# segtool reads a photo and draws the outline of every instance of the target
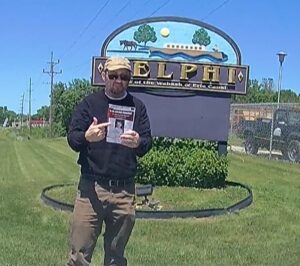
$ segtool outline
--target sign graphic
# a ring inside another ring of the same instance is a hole
[[[101,57],[93,57],[92,85],[104,85],[101,75],[103,64],[106,58],[112,56],[122,56],[126,57],[130,60],[134,70],[132,79],[129,86],[149,89],[174,89],[229,93],[232,94],[245,94],[248,77],[248,66],[242,66],[240,52],[238,47],[228,35],[212,26],[199,21],[176,17],[159,17],[135,21],[127,24],[113,32],[106,40],[101,50]]]

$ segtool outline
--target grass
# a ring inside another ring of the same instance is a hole
[[[246,197],[248,193],[246,189],[235,187],[227,187],[223,189],[201,189],[181,187],[156,187],[153,192],[152,196],[148,197],[150,201],[159,201],[160,210],[191,210],[209,208],[222,208],[230,206]],[[67,203],[73,204],[76,196],[77,184],[69,186],[55,188],[47,192],[47,195],[54,199]],[[139,206],[139,210],[151,210],[148,206]],[[137,197],[137,203],[140,204],[145,197]]]
[[[137,220],[134,230],[127,247],[126,254],[130,265],[275,265],[299,265],[300,257],[300,165],[274,161],[240,154],[229,154],[229,180],[245,183],[251,186],[254,194],[254,203],[236,215],[229,215],[203,219],[141,220]],[[79,170],[75,163],[77,155],[68,148],[64,139],[52,140],[34,140],[14,141],[0,135],[0,265],[22,266],[49,265],[64,265],[67,257],[70,213],[56,211],[42,203],[40,199],[41,190],[51,184],[77,182]],[[102,240],[100,236],[96,249],[92,265],[102,265]],[[183,199],[176,193],[178,200]]]
[[[244,146],[244,139],[240,137],[233,133],[234,134],[229,134],[228,144],[230,145],[237,146]]]

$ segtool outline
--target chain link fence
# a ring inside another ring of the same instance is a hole
[[[229,143],[232,149],[236,149],[251,154],[259,154],[266,157],[284,159],[295,162],[300,162],[300,103],[283,103],[279,105],[276,103],[264,103],[259,104],[231,104],[230,121]]]

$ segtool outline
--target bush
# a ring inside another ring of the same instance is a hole
[[[40,139],[49,137],[50,132],[49,127],[50,126],[47,126],[43,127],[32,127],[31,129],[31,133],[28,127],[24,127],[21,129],[15,129],[17,133],[17,135],[21,136],[27,139],[33,138],[36,139]]]
[[[227,158],[224,156],[219,156],[216,151],[216,144],[217,143],[191,140],[183,140],[173,139],[159,138],[154,140],[154,144],[152,150],[146,155],[138,160],[138,169],[136,179],[137,182],[143,184],[149,184],[161,186],[181,186],[203,188],[224,187],[227,174]]]
[[[44,127],[32,127],[30,133],[30,129],[28,127],[24,127],[21,129],[13,129],[14,133],[15,131],[17,135],[22,137],[24,138],[31,139],[31,138],[35,139],[50,138],[50,127],[51,126],[47,125]],[[58,137],[62,137],[66,136],[66,132],[62,125],[59,123],[53,123],[52,130],[52,138]]]
[[[58,123],[56,122],[54,123],[53,124],[53,136],[56,137],[65,137],[67,133],[67,131],[65,127],[59,122]]]

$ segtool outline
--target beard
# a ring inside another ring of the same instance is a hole
[[[126,92],[126,88],[122,85],[124,84],[113,84],[108,88],[106,88],[106,92],[109,96],[117,98],[120,97],[124,96]]]
[[[111,90],[110,88],[111,93],[117,96],[124,95],[125,91],[126,90],[122,87],[124,86],[112,86]]]

